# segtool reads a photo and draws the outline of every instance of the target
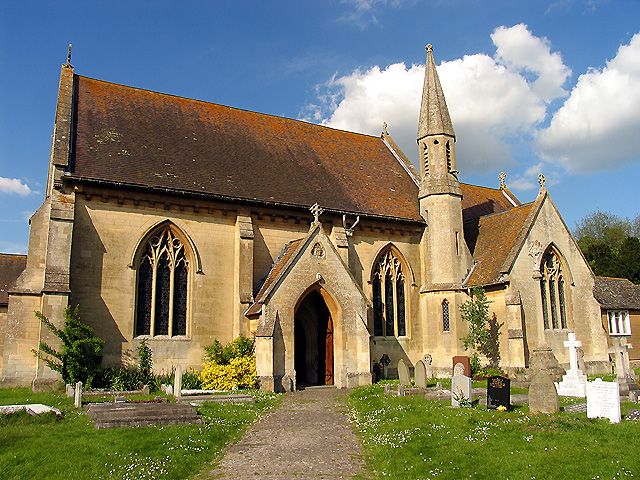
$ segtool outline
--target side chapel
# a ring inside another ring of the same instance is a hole
[[[200,367],[204,347],[216,339],[225,343],[242,334],[255,337],[257,369],[262,389],[330,384],[342,387],[371,384],[373,364],[387,353],[394,367],[401,358],[412,364],[430,354],[435,372],[449,374],[453,355],[465,354],[461,339],[465,332],[459,309],[475,285],[486,289],[491,313],[499,324],[501,364],[508,371],[527,368],[532,349],[548,349],[563,366],[569,362],[563,342],[571,330],[582,343],[588,372],[608,369],[607,336],[593,291],[595,278],[540,178],[540,191],[534,202],[522,204],[506,186],[503,174],[498,189],[459,182],[454,130],[438,75],[431,46],[427,46],[426,70],[416,137],[421,167],[415,168],[385,129],[380,136],[363,135],[298,121],[126,86],[77,75],[69,61],[62,65],[45,199],[30,220],[29,255],[6,292],[7,305],[0,313],[0,381],[5,385],[49,386],[59,378],[31,353],[41,340],[52,341],[32,312],[38,310],[59,323],[65,306],[79,304],[81,316],[105,340],[104,365],[116,365],[130,361],[141,338],[149,341],[156,369]]]

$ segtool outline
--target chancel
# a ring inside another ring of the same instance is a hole
[[[529,367],[529,352],[546,348],[563,366],[569,367],[569,353],[563,343],[569,331],[581,339],[587,373],[609,370],[608,338],[593,291],[595,278],[550,196],[542,174],[537,199],[524,205],[508,188],[506,173],[500,173],[497,188],[460,183],[455,132],[436,67],[432,45],[428,45],[416,140],[421,164],[416,169],[391,136],[394,126],[385,124],[380,136],[358,134],[299,121],[141,89],[78,75],[68,58],[61,70],[50,160],[41,162],[48,175],[43,203],[30,219],[30,238],[27,258],[0,255],[2,281],[8,286],[0,299],[0,378],[3,384],[47,387],[60,379],[31,353],[48,334],[32,313],[37,309],[59,324],[66,305],[79,305],[82,318],[105,340],[104,366],[123,364],[143,339],[151,346],[155,369],[200,367],[204,347],[216,339],[226,343],[242,334],[254,338],[260,388],[271,390],[294,389],[304,385],[356,386],[371,383],[375,360],[387,357],[384,376],[397,376],[399,361],[409,366],[429,357],[429,376],[450,375],[452,357],[467,354],[461,340],[466,330],[459,307],[470,298],[471,287],[483,287],[498,325],[501,367],[508,372]]]

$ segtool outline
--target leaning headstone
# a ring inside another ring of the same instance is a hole
[[[539,370],[533,374],[528,393],[529,407],[531,414],[542,413],[547,414],[559,412],[559,399],[554,382],[549,372],[545,370]]]
[[[418,388],[426,388],[427,386],[426,367],[423,361],[419,360],[416,364],[414,372],[414,382]]]
[[[596,379],[595,381],[587,383],[587,418],[608,418],[611,423],[619,423],[621,418],[620,401],[620,396],[617,382],[605,382],[600,379]]]
[[[496,409],[501,406],[507,409],[511,409],[510,396],[510,379],[502,376],[492,376],[487,379],[487,408],[492,409]]]
[[[454,407],[466,406],[471,404],[472,400],[472,379],[464,374],[456,374],[452,377],[451,388],[451,405]]]
[[[459,362],[463,365],[464,369],[464,375],[471,377],[471,370],[470,357],[468,356],[454,356],[452,360],[452,364],[454,368]]]
[[[175,368],[175,373],[173,393],[176,398],[180,398],[181,397],[182,387],[182,368],[179,364]]]
[[[575,333],[569,331],[568,340],[564,342],[564,346],[569,349],[570,361],[570,368],[563,377],[561,382],[556,384],[557,391],[560,396],[585,397],[586,391],[587,377],[578,367],[577,349],[582,346],[581,342],[576,339]]]
[[[400,359],[398,363],[398,368],[397,366],[400,385],[410,385],[411,381],[410,376],[409,369],[403,359]]]
[[[148,385],[144,385],[142,389],[142,395],[150,395],[150,386]]]
[[[81,382],[77,382],[75,388],[74,404],[75,408],[81,408],[82,406],[82,395],[83,383]]]
[[[425,354],[424,357],[424,362],[426,370],[426,375],[427,381],[431,380],[434,376],[433,371],[432,360],[432,356],[429,354]]]
[[[72,384],[66,384],[66,396],[67,398],[71,398],[75,397],[75,392],[74,388]]]

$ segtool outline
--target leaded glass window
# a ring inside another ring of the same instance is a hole
[[[184,245],[175,235],[169,226],[165,226],[150,237],[143,246],[144,250],[138,262],[137,295],[135,335],[162,335],[167,336],[186,335],[187,286],[189,265],[185,253]]]
[[[376,263],[376,268],[373,274],[372,282],[373,292],[374,322],[374,336],[407,336],[406,321],[406,301],[405,278],[400,261],[391,250],[386,250],[379,258]]]
[[[450,329],[450,320],[449,303],[447,299],[442,300],[442,313],[443,327],[443,331],[449,331]]]
[[[562,265],[558,256],[552,249],[549,249],[542,259],[540,285],[543,314],[544,329],[567,329],[567,314],[565,284]]]

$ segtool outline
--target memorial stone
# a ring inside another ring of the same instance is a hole
[[[383,368],[383,377],[384,379],[388,379],[388,366],[390,365],[391,361],[389,356],[386,353],[381,356],[380,363],[382,364]]]
[[[487,379],[487,408],[492,409],[496,409],[501,406],[509,409],[511,408],[510,397],[510,379],[502,376],[492,376]]]
[[[398,363],[398,367],[397,367],[400,385],[410,385],[411,381],[409,370],[408,366],[406,364],[403,359],[400,359]]]
[[[630,366],[629,355],[630,344],[626,343],[626,338],[613,338],[614,343],[609,351],[613,358],[616,370],[616,378],[619,385],[619,391],[620,395],[627,396],[633,401],[637,401],[638,395],[640,390],[635,380],[633,371]]]
[[[71,398],[72,398],[75,396],[75,392],[74,388],[72,384],[66,384],[66,397]]]
[[[81,382],[77,382],[75,388],[74,404],[75,408],[81,408],[82,406],[82,397],[83,383]]]
[[[600,379],[596,379],[595,381],[587,383],[586,393],[587,401],[587,418],[608,418],[611,423],[619,423],[621,418],[620,399],[619,388],[617,382],[605,382]]]
[[[452,364],[454,368],[459,362],[463,365],[464,369],[464,375],[471,377],[471,370],[470,357],[466,356],[454,356],[452,360]]]
[[[175,369],[174,387],[173,390],[174,395],[177,399],[181,397],[182,389],[182,368],[179,364]]]
[[[529,388],[528,395],[530,414],[541,413],[547,414],[559,412],[559,399],[556,388],[550,373],[545,370],[539,370],[534,373]]]
[[[425,363],[420,359],[416,364],[414,374],[414,379],[415,383],[418,388],[427,388],[427,383],[426,368]]]
[[[581,397],[585,397],[586,391],[587,377],[578,367],[577,349],[582,346],[581,342],[576,339],[575,333],[569,331],[568,336],[568,340],[564,342],[564,346],[569,348],[570,362],[570,368],[563,377],[561,382],[556,384],[557,393],[561,396]]]
[[[453,407],[470,406],[473,400],[472,395],[472,379],[469,377],[462,374],[457,374],[453,376],[451,384],[451,404]]]
[[[424,362],[426,369],[426,375],[427,381],[431,380],[433,377],[434,379],[432,361],[432,357],[430,354],[426,354],[425,356],[424,354]]]

